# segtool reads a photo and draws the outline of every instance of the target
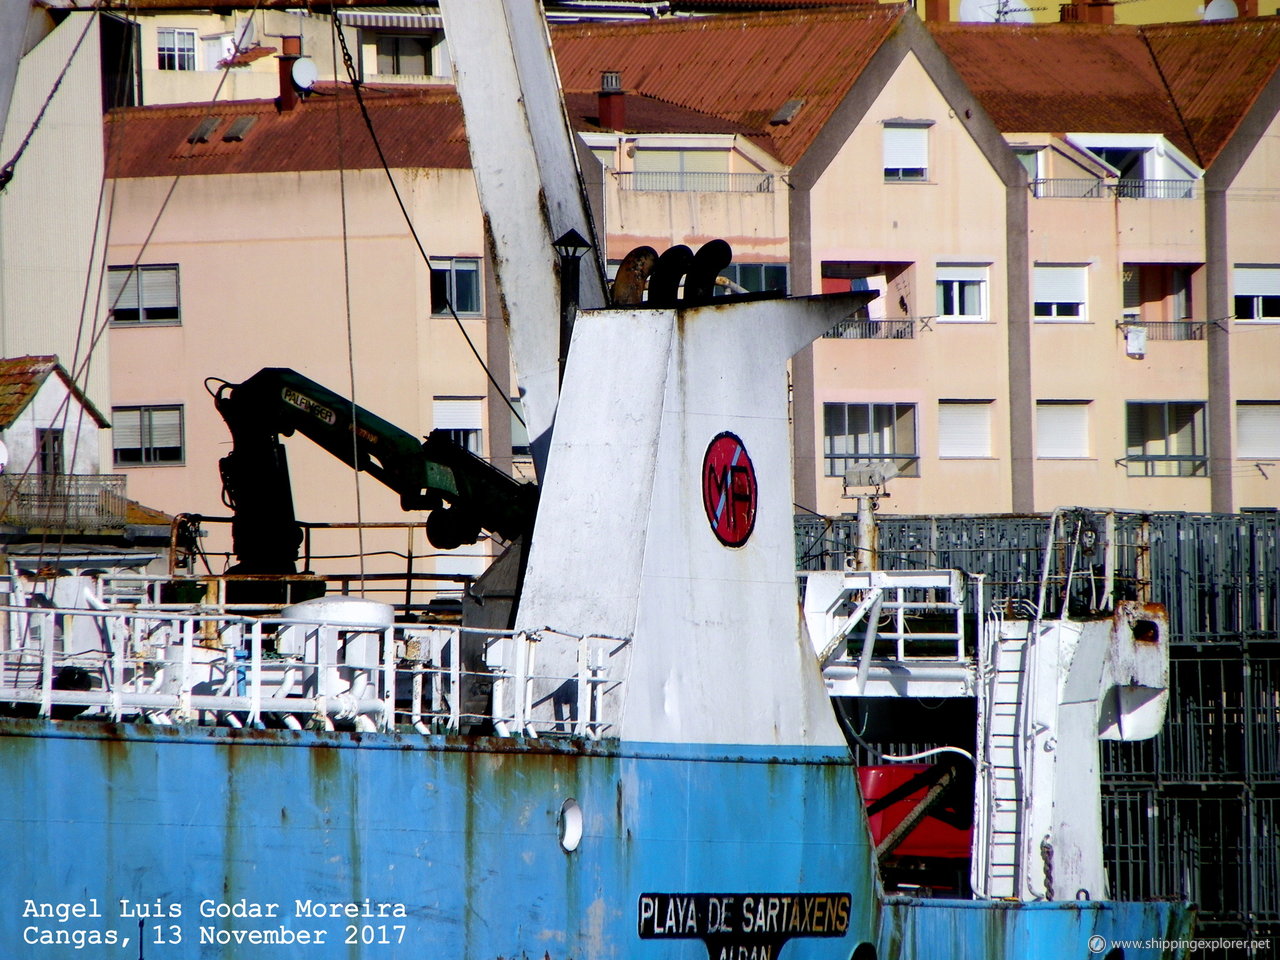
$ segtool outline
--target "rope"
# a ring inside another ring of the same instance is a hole
[[[342,51],[342,60],[371,140],[404,220],[423,260],[430,271],[430,258],[418,234],[392,174],[369,113],[362,92],[362,82],[357,74],[353,60],[342,31],[338,13],[336,7],[331,13],[337,39]],[[508,396],[509,391],[499,384],[467,332],[456,312],[451,299],[446,292],[445,299],[448,310],[476,360],[484,371],[489,381],[519,422],[527,426],[523,418]]]
[[[341,109],[335,108],[335,121],[337,128],[338,173],[340,192],[344,297],[349,385],[352,409],[351,449],[357,519],[357,534],[359,569],[360,595],[365,597],[365,551],[359,459],[358,432],[356,428],[356,377],[354,361],[354,340],[352,319],[348,221],[345,181],[344,144]],[[341,32],[335,16],[331,21],[331,49],[336,60],[336,50],[332,50],[334,35]]]

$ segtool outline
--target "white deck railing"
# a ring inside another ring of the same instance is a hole
[[[631,648],[626,640],[544,631],[477,631],[449,625],[354,624],[139,609],[60,608],[0,605],[0,702],[6,715],[207,726],[380,730],[413,728],[421,733],[490,733],[500,736],[566,735],[595,739],[608,734],[616,722],[609,705],[618,703]],[[538,674],[539,652],[558,646],[555,662],[577,664],[572,677]],[[559,717],[533,692],[550,688],[570,691],[569,710]]]

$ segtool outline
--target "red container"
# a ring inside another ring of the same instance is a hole
[[[908,856],[937,858],[966,859],[971,856],[972,828],[960,829],[928,814],[892,852],[891,856],[898,857]],[[929,764],[898,763],[890,765],[860,767],[858,771],[862,796],[868,806],[929,769]],[[926,795],[931,785],[925,781],[919,788],[883,810],[868,817],[874,842],[878,845]],[[955,808],[944,799],[942,808],[935,808],[935,813]]]

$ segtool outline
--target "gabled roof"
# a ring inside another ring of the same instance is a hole
[[[570,93],[595,92],[603,70],[619,70],[624,90],[733,122],[753,134],[763,146],[786,164],[793,164],[813,142],[882,44],[900,24],[907,7],[899,4],[874,4],[846,9],[712,17],[702,19],[571,25],[553,30],[556,58],[565,90]],[[791,100],[805,101],[789,123],[770,124],[770,119]]]
[[[100,427],[108,427],[109,423],[75,384],[55,356],[25,356],[17,358],[0,358],[0,429],[6,429],[10,427],[34,397],[50,374],[56,374],[66,387]]]
[[[349,85],[317,84],[317,92],[292,110],[280,113],[272,99],[125,108],[110,111],[106,120],[108,177],[119,178],[302,171],[377,168],[381,165]],[[365,100],[387,161],[392,167],[468,168],[470,163],[461,110],[453,87],[363,86]],[[204,142],[188,142],[202,121],[210,117],[219,119]],[[238,141],[226,139],[234,121],[248,118],[253,122]]]
[[[928,23],[934,37],[1001,132],[1160,133],[1204,168],[1219,154],[1280,64],[1280,21],[1273,17],[1246,20],[1130,26],[1077,23],[1027,24],[978,24]]]
[[[1271,16],[1236,20],[1143,26],[1142,31],[1170,88],[1190,138],[1195,143],[1202,167],[1209,165],[1220,153],[1280,67],[1280,17]]]

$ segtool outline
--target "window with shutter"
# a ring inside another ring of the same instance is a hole
[[[958,401],[944,400],[939,402],[938,421],[938,457],[943,458],[987,458],[991,456],[991,417],[992,401]]]
[[[700,192],[726,191],[730,186],[729,165],[730,152],[724,149],[702,149],[655,147],[641,147],[636,150],[633,161],[634,177],[634,189],[651,191]]]
[[[1083,321],[1086,316],[1087,290],[1087,265],[1065,264],[1036,264],[1033,270],[1033,310],[1035,318],[1043,320],[1055,319],[1062,320]]]
[[[181,321],[179,289],[179,269],[177,264],[145,264],[136,266],[112,266],[108,268],[108,299],[107,303],[112,323],[175,323]]]
[[[1280,265],[1260,265],[1238,264],[1234,267],[1235,317],[1238,322],[1280,322]]]
[[[479,398],[438,398],[433,399],[433,428],[445,431],[451,440],[476,455],[483,455],[482,439],[483,403]]]
[[[1090,404],[1086,401],[1038,401],[1036,405],[1036,456],[1045,459],[1070,459],[1090,457],[1089,434],[1089,416]]]
[[[114,462],[116,466],[135,466],[182,463],[184,458],[183,443],[183,407],[179,405],[116,407],[112,412]]]
[[[1237,457],[1243,459],[1280,458],[1280,401],[1238,401],[1236,407]]]
[[[929,132],[932,121],[885,121],[883,129],[884,177],[886,181],[924,181],[928,178]]]

